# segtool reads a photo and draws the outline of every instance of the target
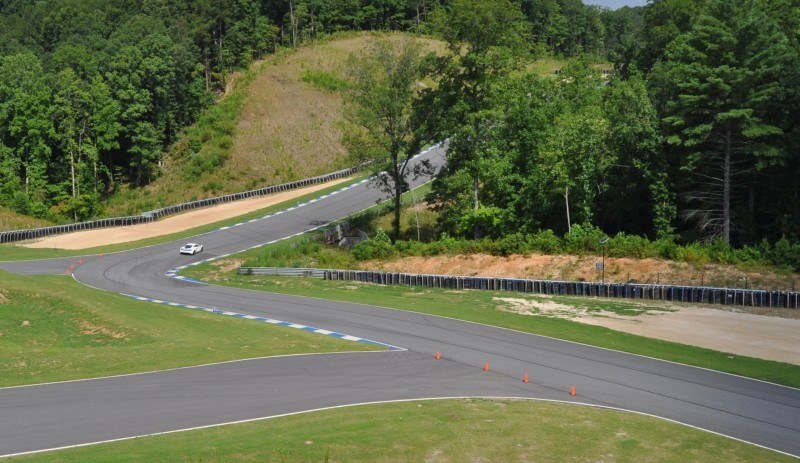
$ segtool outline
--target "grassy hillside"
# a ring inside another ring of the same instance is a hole
[[[314,176],[351,166],[341,141],[342,111],[342,91],[345,87],[346,62],[350,54],[356,53],[378,38],[403,39],[401,34],[362,34],[355,36],[329,40],[293,51],[283,51],[251,66],[247,71],[235,75],[227,95],[204,115],[172,148],[165,159],[162,176],[146,187],[134,190],[124,189],[109,200],[104,213],[109,216],[125,215],[171,204],[266,186]],[[441,43],[431,40],[423,40],[431,48]]]
[[[9,230],[33,228],[41,227],[50,225],[54,225],[46,220],[31,217],[19,214],[5,207],[0,206],[0,231],[5,230]]]

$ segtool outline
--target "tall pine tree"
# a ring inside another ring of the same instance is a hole
[[[729,244],[735,230],[734,209],[747,203],[746,192],[762,167],[780,161],[779,137],[782,132],[770,115],[771,102],[783,91],[779,77],[789,55],[786,38],[774,22],[763,13],[756,0],[714,0],[695,22],[691,30],[677,37],[668,48],[664,68],[674,86],[673,93],[678,96],[667,105],[667,116],[664,120],[671,132],[667,141],[682,148],[681,168],[687,173],[687,209],[683,214],[694,221],[707,238],[720,238]]]

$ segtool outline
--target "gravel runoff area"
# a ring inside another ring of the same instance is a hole
[[[800,365],[800,311],[786,310],[763,311],[759,313],[746,313],[709,306],[672,305],[665,311],[656,311],[629,317],[612,314],[597,314],[591,315],[570,310],[568,306],[549,301],[558,306],[548,309],[548,304],[538,304],[534,307],[524,304],[511,304],[515,311],[539,315],[556,316],[584,323],[604,326],[616,330],[649,337],[703,347],[733,354],[785,362]],[[51,237],[23,245],[38,248],[56,248],[77,250],[103,245],[115,244],[178,232],[240,215],[277,204],[349,180],[349,178],[263,197],[249,199],[188,212],[149,224],[85,231]]]

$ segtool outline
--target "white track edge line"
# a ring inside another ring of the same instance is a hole
[[[316,412],[361,406],[424,401],[476,399],[483,400],[516,400],[582,406],[634,414],[653,418],[680,425],[757,447],[791,457],[800,458],[800,456],[778,450],[721,433],[660,416],[628,409],[587,403],[552,399],[546,399],[512,396],[452,396],[448,397],[438,397],[376,401],[346,404],[261,417],[193,427],[160,432],[72,445],[59,447],[4,455],[0,455],[0,458],[4,458],[85,447],[94,445],[118,442],[146,437],[153,437],[183,432],[201,430],[230,425],[242,424]]]

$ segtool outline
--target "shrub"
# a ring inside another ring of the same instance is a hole
[[[549,229],[545,230],[542,230],[533,235],[528,237],[531,250],[535,250],[547,254],[555,254],[562,251],[561,239],[555,235],[553,231]]]
[[[28,195],[22,191],[18,191],[13,194],[13,197],[10,206],[11,209],[20,214],[30,214],[30,210],[31,206],[30,201]]]
[[[706,246],[707,259],[713,262],[726,263],[734,263],[733,255],[731,247],[726,242],[721,239],[717,239]]]
[[[598,252],[601,245],[599,242],[601,238],[605,237],[605,233],[598,228],[590,224],[573,225],[569,233],[566,234],[563,239],[564,246],[563,247],[566,252],[583,255],[587,252]]]
[[[530,252],[530,245],[525,236],[520,233],[516,233],[507,235],[497,240],[493,254],[504,256],[508,256],[514,254],[524,254]]]
[[[352,251],[354,257],[358,260],[383,259],[393,257],[396,253],[388,236],[383,229],[378,229],[374,237],[355,246]]]
[[[731,251],[733,262],[741,264],[758,264],[765,263],[766,261],[757,247],[753,247],[745,245],[740,249],[736,249]]]
[[[608,240],[607,245],[606,243],[608,256],[644,258],[656,255],[656,252],[652,249],[652,245],[650,241],[644,237],[633,235],[626,235],[623,231]]]
[[[673,260],[677,260],[679,253],[679,245],[675,243],[674,238],[661,238],[652,243],[651,247],[653,248],[655,255],[664,259]]]
[[[677,256],[677,260],[692,263],[708,263],[709,261],[708,253],[702,244],[696,243],[690,243],[686,245],[678,248]]]
[[[768,257],[769,261],[777,265],[789,267],[795,270],[800,270],[800,243],[792,244],[784,237],[776,242]]]

